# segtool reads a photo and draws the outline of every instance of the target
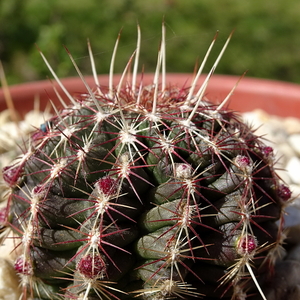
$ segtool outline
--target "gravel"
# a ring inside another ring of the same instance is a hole
[[[292,200],[286,208],[286,211],[284,224],[287,235],[284,246],[286,251],[281,261],[278,262],[275,267],[275,275],[270,282],[265,282],[264,293],[267,300],[280,300],[284,299],[295,300],[300,300],[300,195],[300,120],[292,117],[282,118],[275,116],[271,116],[265,112],[260,110],[257,110],[243,114],[245,121],[257,128],[256,134],[264,137],[266,144],[272,147],[277,161],[277,172],[282,179],[288,184],[292,192]],[[262,298],[256,298],[252,300],[258,300]]]
[[[263,137],[267,145],[272,147],[277,161],[277,172],[282,179],[289,185],[293,193],[293,197],[298,201],[300,201],[298,197],[300,193],[300,120],[294,117],[282,118],[276,116],[272,116],[261,110],[255,110],[255,111],[244,113],[243,116],[244,120],[253,126],[253,128],[257,128],[256,134]]]

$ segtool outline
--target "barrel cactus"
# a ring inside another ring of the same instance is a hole
[[[136,50],[130,59],[117,86],[113,86],[113,66],[118,40],[113,53],[109,86],[103,87],[97,81],[95,90],[86,85],[87,93],[77,96],[69,95],[42,54],[43,59],[56,79],[70,99],[70,104],[56,110],[56,114],[33,133],[23,154],[3,170],[3,176],[10,189],[6,222],[15,234],[16,254],[15,269],[20,276],[24,299],[142,299],[146,300],[187,299],[244,299],[254,297],[265,299],[262,284],[265,274],[272,276],[273,266],[280,253],[284,235],[282,228],[283,209],[292,194],[275,172],[272,148],[264,144],[248,125],[242,122],[240,116],[226,107],[227,97],[220,105],[213,104],[205,98],[206,86],[227,46],[229,37],[202,85],[196,90],[198,79],[216,38],[215,37],[190,87],[177,87],[165,81],[165,30],[163,25],[162,40],[152,85],[145,85],[137,79],[140,43],[140,29]],[[79,76],[85,80],[78,69]]]

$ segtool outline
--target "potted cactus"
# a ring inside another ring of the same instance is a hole
[[[94,74],[94,87],[78,71],[85,93],[74,94],[56,76],[46,58],[42,56],[70,104],[60,99],[62,108],[33,133],[22,155],[3,170],[3,177],[10,189],[7,211],[7,224],[15,234],[16,252],[15,270],[19,274],[24,299],[153,299],[157,300],[176,299],[267,299],[264,290],[264,282],[272,278],[275,263],[280,254],[284,237],[282,226],[284,208],[290,200],[291,192],[275,173],[272,150],[228,107],[234,91],[239,94],[235,84],[222,103],[215,104],[207,99],[209,85],[213,80],[213,73],[226,48],[230,38],[226,42],[210,73],[200,79],[201,72],[215,40],[211,44],[207,54],[191,83],[169,82],[165,67],[165,37],[163,28],[156,72],[150,83],[148,74],[137,75],[139,59],[140,37],[136,50],[120,76],[113,76],[113,59],[107,85]],[[132,64],[132,75],[128,75]]]

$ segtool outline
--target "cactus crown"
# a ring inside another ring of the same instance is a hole
[[[94,69],[96,89],[91,90],[78,69],[78,74],[86,85],[87,93],[74,97],[65,89],[42,53],[43,59],[69,99],[71,104],[56,112],[56,116],[44,123],[31,137],[27,150],[10,166],[3,170],[4,178],[11,189],[8,205],[8,223],[16,235],[17,251],[20,255],[15,262],[15,269],[20,275],[24,296],[40,299],[192,299],[202,297],[209,299],[244,299],[247,295],[258,294],[265,300],[259,281],[260,274],[271,270],[282,240],[282,232],[276,221],[282,218],[282,208],[290,197],[289,189],[281,183],[274,170],[272,152],[235,113],[224,108],[232,92],[220,105],[211,104],[205,97],[206,87],[231,37],[227,41],[202,85],[196,90],[198,80],[216,38],[212,42],[191,86],[187,88],[167,85],[165,63],[165,29],[163,25],[161,46],[158,55],[157,68],[151,85],[138,84],[137,75],[141,37],[139,28],[137,48],[126,66],[118,85],[113,86],[113,66],[119,38],[114,49],[108,88],[100,86]],[[133,61],[132,82],[125,81]],[[93,56],[89,45],[90,56],[93,64]]]

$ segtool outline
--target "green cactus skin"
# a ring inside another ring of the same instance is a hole
[[[165,80],[165,29],[163,25],[162,43],[152,86],[137,85],[137,73],[141,38],[139,29],[135,62],[130,85],[123,82],[133,60],[132,56],[117,87],[112,84],[114,59],[118,40],[113,55],[109,87],[98,87],[94,92],[87,85],[87,94],[76,98],[68,94],[42,54],[44,60],[58,82],[70,98],[71,104],[66,106],[32,135],[26,152],[10,166],[4,168],[3,175],[11,191],[8,204],[7,222],[16,236],[16,250],[20,255],[15,263],[15,269],[20,275],[24,299],[133,299],[156,300],[179,299],[250,299],[254,295],[266,300],[260,282],[260,275],[272,272],[275,261],[280,252],[283,239],[282,224],[283,209],[291,195],[290,191],[280,180],[275,172],[271,147],[265,146],[248,125],[244,124],[236,113],[224,108],[229,95],[219,106],[204,99],[205,89],[229,41],[229,37],[206,79],[199,89],[195,90],[199,76],[215,41],[215,37],[190,88],[167,86]]]

